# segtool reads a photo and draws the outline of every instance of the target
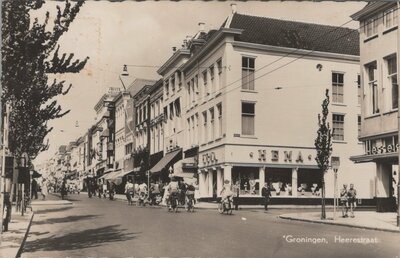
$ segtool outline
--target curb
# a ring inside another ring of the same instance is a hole
[[[307,222],[320,224],[324,224],[342,226],[356,228],[381,231],[396,233],[400,233],[400,230],[388,229],[379,228],[373,227],[356,225],[343,223],[337,222],[327,221],[315,220],[304,218],[297,218],[289,216],[281,215],[277,216],[282,219],[297,221]]]
[[[34,215],[34,212],[32,212],[30,220],[26,231],[24,237],[22,241],[15,257],[18,258],[20,257],[25,243],[32,223]]]

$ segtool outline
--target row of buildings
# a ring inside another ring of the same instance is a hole
[[[236,5],[232,4],[232,12],[218,29],[206,31],[204,23],[199,23],[199,29],[193,37],[187,37],[180,48],[174,48],[171,56],[157,71],[162,78],[157,81],[137,79],[125,89],[112,88],[96,103],[97,122],[80,138],[61,148],[54,158],[54,171],[63,171],[81,178],[81,182],[90,177],[121,183],[129,176],[136,181],[151,180],[168,181],[171,173],[186,178],[194,178],[198,181],[200,198],[204,200],[213,200],[219,196],[225,179],[239,184],[241,200],[247,203],[258,202],[265,182],[270,184],[274,203],[319,203],[321,180],[321,173],[315,161],[316,152],[314,144],[318,127],[318,117],[327,88],[330,95],[329,120],[333,133],[333,157],[341,162],[337,176],[339,185],[353,183],[357,190],[360,204],[374,205],[379,198],[388,203],[391,198],[392,174],[397,163],[397,101],[398,95],[396,61],[397,18],[394,11],[387,13],[378,8],[383,17],[366,21],[362,19],[373,6],[395,6],[389,3],[370,3],[354,17],[366,25],[361,32],[348,28],[281,20],[240,14],[236,10]],[[333,170],[329,170],[325,176],[328,201],[332,199],[335,191]],[[384,66],[389,77],[374,72]],[[381,152],[381,145],[392,146],[391,151]],[[384,57],[372,60],[372,56],[381,52]],[[391,49],[378,46],[385,40]],[[360,41],[362,68],[360,72]],[[392,104],[381,104],[392,99]]]

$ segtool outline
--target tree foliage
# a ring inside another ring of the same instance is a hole
[[[48,125],[49,120],[60,118],[67,114],[69,110],[63,111],[55,98],[60,95],[66,95],[72,86],[65,86],[65,81],[49,80],[48,74],[78,73],[86,64],[88,57],[83,60],[73,60],[74,54],[59,53],[60,47],[57,43],[63,34],[68,31],[70,25],[74,20],[84,2],[80,1],[72,4],[68,1],[64,2],[64,7],[57,6],[57,13],[53,23],[49,23],[50,13],[46,12],[43,23],[36,18],[32,20],[30,13],[43,7],[45,0],[2,0],[2,72],[1,81],[3,89],[2,94],[3,109],[6,102],[11,105],[9,136],[9,149],[17,156],[26,151],[30,157],[34,158],[42,151],[48,149],[48,142],[44,143],[45,138],[52,129]]]
[[[329,94],[329,90],[327,89],[325,94],[326,98],[322,101],[322,116],[318,113],[318,127],[317,136],[315,140],[315,145],[317,154],[315,159],[321,171],[322,191],[322,207],[321,218],[324,219],[326,218],[325,207],[325,183],[324,176],[329,167],[329,162],[332,151],[332,134],[330,126],[328,121],[327,121],[329,113],[328,107],[330,102]]]

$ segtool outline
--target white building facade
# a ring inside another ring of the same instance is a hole
[[[202,199],[213,199],[218,197],[226,179],[240,186],[240,197],[251,202],[261,195],[261,188],[266,181],[271,187],[275,198],[299,203],[300,199],[314,199],[318,202],[321,185],[321,173],[315,161],[316,152],[314,146],[318,126],[317,121],[326,89],[329,89],[331,101],[329,119],[334,131],[333,156],[339,157],[341,163],[338,174],[338,185],[354,183],[360,199],[368,203],[373,197],[372,189],[360,186],[369,185],[374,176],[373,168],[367,164],[353,164],[349,159],[351,155],[362,150],[362,144],[358,141],[360,106],[358,99],[358,78],[359,72],[358,39],[357,31],[342,28],[257,17],[233,13],[219,30],[209,32],[206,43],[183,65],[185,87],[182,111],[185,130],[185,138],[184,151],[198,146],[198,172],[200,195]],[[327,198],[334,198],[334,173],[330,169],[325,176]],[[331,35],[332,29],[340,34]]]
[[[364,149],[351,159],[358,163],[367,162],[374,164],[376,175],[371,184],[378,211],[396,211],[395,196],[397,196],[396,185],[399,179],[398,172],[398,144],[399,121],[398,114],[399,94],[398,85],[399,77],[398,70],[399,62],[398,58],[400,39],[398,27],[399,21],[399,8],[396,2],[371,2],[358,12],[352,15],[353,19],[360,22],[360,60],[362,105],[361,116],[361,132],[360,139],[364,144]]]

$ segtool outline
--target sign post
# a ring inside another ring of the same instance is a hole
[[[340,164],[340,157],[331,157],[331,165],[334,172],[334,205],[333,220],[337,219],[336,218],[336,211],[338,204],[337,191],[337,175]]]

